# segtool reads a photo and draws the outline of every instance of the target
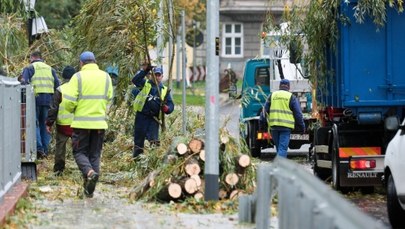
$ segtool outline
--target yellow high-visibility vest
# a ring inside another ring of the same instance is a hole
[[[69,112],[65,109],[66,99],[62,99],[61,103],[59,105],[59,109],[58,111],[56,123],[59,125],[71,125],[74,115],[70,112]],[[61,93],[63,97],[64,92],[65,94],[67,90],[67,88],[66,88],[68,84],[66,83],[58,87],[58,89]]]
[[[106,119],[106,115],[107,105],[113,96],[113,89],[110,76],[105,72],[99,69],[98,64],[91,63],[83,66],[81,71],[73,75],[68,84],[67,92],[62,94],[64,99],[67,100],[65,104],[65,109],[69,112],[74,112],[74,117],[71,126],[72,128],[91,129],[107,129],[108,125]]]
[[[276,91],[271,94],[271,104],[268,117],[269,121],[269,126],[280,126],[289,128],[294,129],[295,124],[294,119],[293,113],[290,108],[289,106],[292,95],[292,93],[287,91],[281,90],[280,91]]]
[[[133,104],[133,109],[135,112],[140,111],[142,111],[143,108],[150,91],[152,87],[151,83],[147,81],[140,92],[137,95]],[[166,86],[163,86],[162,90],[160,94],[160,99],[163,101],[166,95],[168,90]]]
[[[34,68],[34,74],[31,79],[31,82],[34,88],[34,91],[36,94],[41,93],[48,93],[53,94],[54,92],[54,78],[52,74],[52,68],[48,65],[42,62],[38,61],[33,63],[32,64]]]

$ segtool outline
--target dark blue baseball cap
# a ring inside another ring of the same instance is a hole
[[[282,79],[280,82],[279,88],[282,89],[289,90],[290,86],[290,81],[287,79]]]

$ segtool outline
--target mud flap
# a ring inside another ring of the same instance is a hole
[[[37,167],[35,162],[21,162],[21,169],[22,175],[21,175],[23,179],[27,179],[35,181],[37,180]]]

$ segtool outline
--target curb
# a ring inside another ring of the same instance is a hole
[[[24,182],[20,182],[16,184],[5,194],[2,202],[0,202],[0,227],[1,227],[6,223],[6,219],[11,215],[14,213],[17,203],[21,198],[27,196],[28,192],[28,184]]]

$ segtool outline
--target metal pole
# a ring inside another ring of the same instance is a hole
[[[206,102],[205,106],[206,112],[206,120],[205,124],[206,132],[206,152],[205,175],[205,200],[218,200],[219,184],[218,177],[219,179],[219,162],[218,158],[219,142],[219,84],[219,57],[216,52],[216,43],[219,38],[219,0],[208,0],[207,3],[207,69],[206,92]]]
[[[196,23],[193,19],[192,26],[193,24],[193,76],[196,77]]]
[[[172,87],[172,66],[172,57],[173,39],[173,32],[172,27],[173,17],[172,4],[172,0],[169,0],[168,7],[169,7],[168,11],[169,9],[169,40],[168,57],[168,66],[169,72],[170,70],[169,76],[171,76],[169,80],[170,84],[169,85],[171,89]]]
[[[186,108],[185,110],[186,104],[186,82],[187,84],[186,77],[186,54],[185,35],[185,12],[183,9],[181,14],[182,18],[182,72],[183,88],[182,107],[182,115],[183,119],[182,126],[183,135],[187,134],[186,133]]]
[[[181,39],[180,35],[177,35],[176,38],[176,88],[180,89],[180,75],[181,71],[180,66],[180,53],[181,55],[180,48],[181,44],[180,43]]]
[[[158,17],[159,19],[157,29],[158,36],[157,39],[157,66],[161,66],[162,65],[163,51],[163,46],[164,48],[163,41],[163,29],[162,31],[163,25],[163,0],[160,0],[159,6]]]

